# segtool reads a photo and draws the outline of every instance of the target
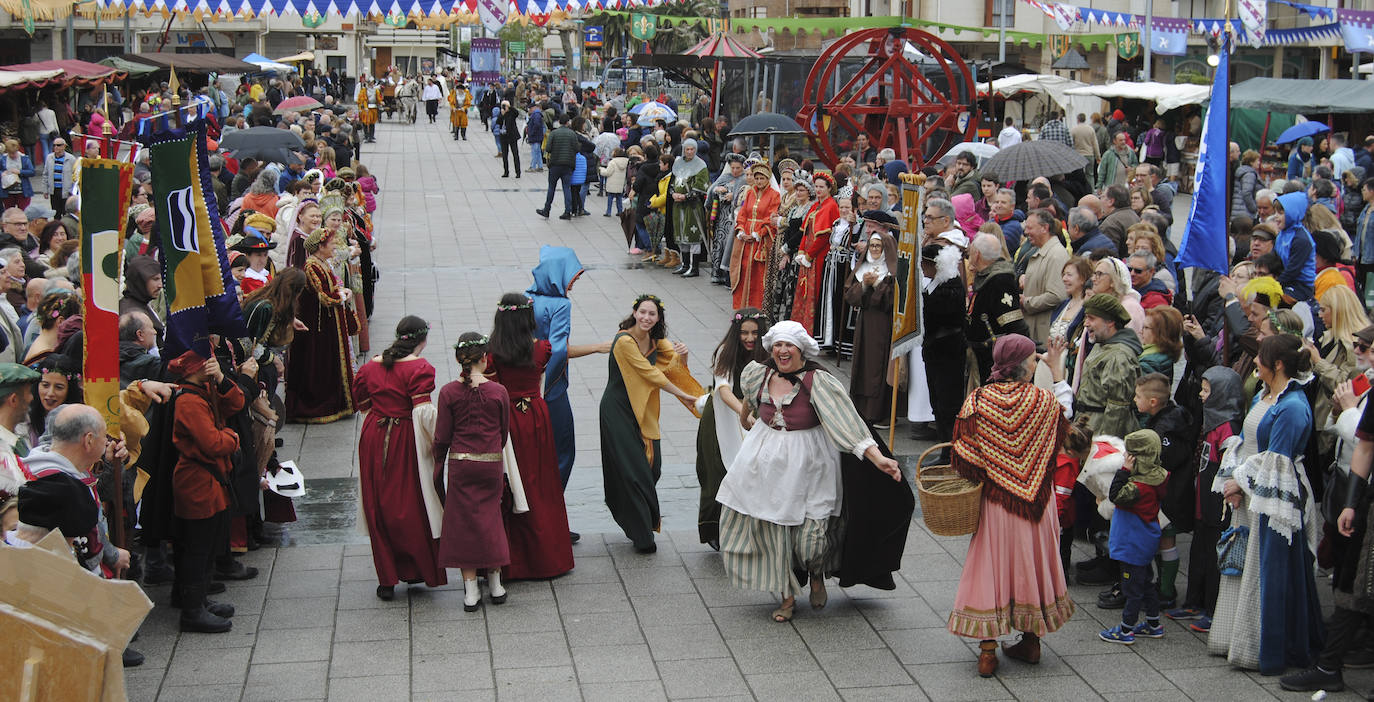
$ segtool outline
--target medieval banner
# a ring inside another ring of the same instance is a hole
[[[82,371],[85,402],[100,411],[111,436],[119,436],[119,360],[118,325],[120,253],[123,247],[123,227],[131,196],[133,163],[107,159],[83,159],[78,178],[83,204],[80,220],[80,256],[83,289],[87,292],[84,301],[83,367]]]
[[[208,336],[212,333],[235,337],[247,336],[236,294],[236,286],[229,269],[222,221],[208,213],[218,211],[209,171],[204,119],[194,119],[184,128],[168,128],[151,136],[149,145],[150,165],[159,242],[163,255],[164,294],[167,301],[166,339],[163,356],[171,360],[187,350],[193,350],[209,359],[211,351]]]
[[[923,225],[921,216],[924,205],[924,176],[920,174],[901,174],[902,217],[903,225],[899,234],[897,269],[893,274],[896,283],[893,302],[893,325],[891,358],[899,358],[915,348],[922,332],[920,244],[923,238]]]
[[[1120,33],[1116,35],[1116,44],[1118,52],[1118,56],[1122,59],[1127,61],[1135,59],[1140,54],[1140,37],[1138,32],[1132,32],[1128,33]]]

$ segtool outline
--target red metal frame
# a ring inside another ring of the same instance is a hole
[[[973,74],[951,45],[931,34],[912,28],[873,28],[848,34],[823,52],[808,75],[803,94],[804,105],[797,115],[819,157],[832,168],[838,163],[841,148],[832,141],[831,130],[838,129],[852,136],[866,132],[874,149],[891,148],[916,171],[937,159],[950,148],[974,137],[979,119]],[[918,67],[903,56],[901,39],[912,44],[916,49],[935,59],[950,90],[946,95]],[[843,58],[866,42],[868,58],[854,76],[835,89],[831,89]],[[970,104],[955,102],[960,87]],[[966,127],[959,129],[960,115],[967,115]],[[830,129],[825,128],[823,116],[831,119]],[[938,139],[932,151],[928,143]],[[878,97],[865,97],[874,90]]]

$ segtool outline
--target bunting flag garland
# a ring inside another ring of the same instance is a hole
[[[84,322],[82,371],[85,403],[100,411],[110,435],[118,437],[120,424],[118,327],[120,290],[118,283],[126,212],[131,198],[133,163],[114,159],[83,159],[78,175],[83,204],[80,220],[80,260],[82,271],[82,287],[87,293],[83,302],[83,318]]]
[[[1341,9],[1336,11],[1339,19],[1338,24],[1348,52],[1355,53],[1359,52],[1374,53],[1374,12]]]
[[[1296,9],[1314,19],[1318,19],[1331,20],[1336,18],[1337,10],[1334,8],[1315,6],[1289,0],[1271,0]]]
[[[195,119],[182,128],[169,128],[147,137],[156,216],[156,225],[163,256],[164,291],[167,303],[165,358],[175,358],[187,350],[194,350],[203,357],[210,358],[209,333],[238,338],[248,334],[236,296],[236,284],[230,273],[221,219],[208,214],[218,210],[209,172],[205,120]]]
[[[1163,55],[1185,55],[1187,50],[1187,36],[1190,29],[1190,22],[1185,19],[1161,17],[1154,17],[1151,24],[1152,34],[1150,40],[1152,53]]]

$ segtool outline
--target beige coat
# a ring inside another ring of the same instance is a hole
[[[1021,301],[1024,317],[1034,342],[1046,342],[1049,333],[1053,310],[1068,297],[1062,278],[1062,269],[1070,257],[1058,236],[1049,236],[1044,246],[1040,247],[1029,259],[1025,275]]]

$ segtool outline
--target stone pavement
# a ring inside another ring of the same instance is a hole
[[[1096,631],[1116,622],[1118,614],[1094,608],[1095,587],[1072,587],[1081,608],[1065,628],[1047,638],[1044,661],[1033,667],[1005,661],[997,677],[983,680],[974,674],[975,645],[944,631],[968,538],[934,538],[914,519],[896,591],[831,588],[830,606],[818,613],[801,606],[793,623],[776,625],[767,618],[774,596],[730,588],[718,555],[695,541],[694,421],[676,402],[664,401],[664,475],[660,487],[666,532],[655,555],[638,556],[615,527],[601,502],[597,405],[606,376],[606,358],[598,356],[572,362],[572,391],[580,451],[567,498],[573,527],[583,532],[573,572],[556,580],[512,583],[509,603],[464,614],[461,587],[399,589],[395,602],[378,601],[367,541],[355,526],[356,419],[325,426],[288,426],[282,456],[299,461],[311,491],[290,531],[294,545],[248,553],[243,561],[262,570],[256,580],[231,584],[221,599],[237,606],[233,632],[222,635],[179,634],[165,585],[147,590],[156,603],[135,646],[148,655],[145,666],[127,671],[127,689],[132,700],[642,700],[703,698],[813,700],[1308,699],[1279,691],[1275,679],[1232,670],[1220,659],[1206,656],[1205,639],[1169,621],[1166,638],[1125,647],[1098,642]],[[616,219],[600,217],[605,201],[594,196],[588,206],[595,216],[567,222],[536,217],[546,182],[542,173],[502,180],[490,136],[476,126],[465,143],[453,143],[441,126],[384,123],[361,158],[379,178],[380,278],[372,353],[381,351],[402,314],[420,314],[432,323],[431,345],[423,354],[437,367],[440,385],[458,374],[449,347],[463,330],[486,329],[500,293],[525,288],[542,243],[574,246],[588,271],[574,289],[574,344],[609,339],[637,292],[655,292],[665,299],[671,336],[692,348],[691,369],[701,379],[731,310],[724,288],[640,268],[625,255]],[[1374,674],[1356,671],[1346,678],[1364,691],[1374,684]],[[910,459],[921,448],[901,437],[896,450]]]

